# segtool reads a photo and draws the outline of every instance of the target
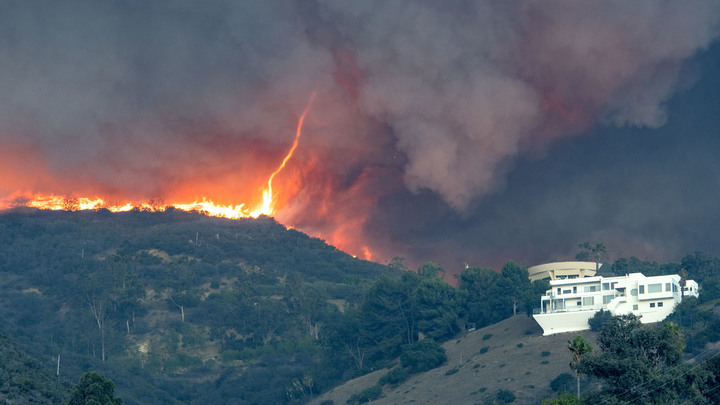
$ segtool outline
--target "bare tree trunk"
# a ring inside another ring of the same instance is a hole
[[[171,296],[170,299],[180,310],[181,312],[181,320],[184,324],[184,305],[179,305]]]
[[[107,303],[104,297],[93,294],[87,297],[87,302],[93,315],[95,319],[101,335],[101,354],[102,362],[105,363],[105,336],[104,329],[106,314],[107,307]]]
[[[353,349],[350,345],[346,343],[345,346],[346,352],[355,360],[356,366],[359,371],[363,369],[364,363],[364,354],[361,349],[358,341]]]

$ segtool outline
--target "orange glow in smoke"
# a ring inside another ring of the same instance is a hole
[[[275,171],[270,175],[266,186],[262,190],[262,203],[252,209],[243,203],[236,205],[222,205],[205,198],[191,203],[175,203],[165,204],[158,200],[144,203],[125,202],[121,204],[111,204],[99,196],[77,198],[73,196],[34,193],[21,190],[16,192],[4,199],[0,199],[0,209],[5,209],[24,206],[46,210],[89,210],[106,209],[113,212],[123,212],[135,209],[154,211],[162,210],[167,206],[186,211],[198,211],[210,216],[221,217],[232,219],[251,217],[256,218],[262,215],[270,216],[276,214],[275,195],[273,191],[273,179],[283,170],[298,146],[304,121],[314,101],[315,93],[313,93],[306,107],[298,121],[295,139],[291,148]]]
[[[372,258],[372,254],[368,247],[366,246],[363,247],[364,259],[370,261]]]

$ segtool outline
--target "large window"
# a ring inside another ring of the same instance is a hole
[[[657,293],[662,292],[662,284],[660,283],[656,283],[658,284],[649,284],[648,287],[648,293]]]
[[[583,302],[583,306],[593,306],[594,304],[594,297],[583,297],[582,302]]]
[[[614,299],[614,295],[604,295],[603,298],[603,304],[608,304]]]
[[[644,285],[640,285],[639,288],[639,294],[644,294],[645,292],[645,287]]]
[[[637,296],[638,294],[638,290],[636,289],[631,289],[630,294],[632,296]]]
[[[590,286],[585,286],[584,288],[584,292],[594,292],[599,291],[598,287],[597,285],[594,285]]]
[[[665,290],[666,292],[670,292],[671,290],[671,283],[666,283],[665,286]]]

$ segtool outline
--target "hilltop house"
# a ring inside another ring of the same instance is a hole
[[[698,296],[698,284],[692,280],[685,280],[685,286],[681,287],[681,277],[677,275],[668,275],[647,277],[640,273],[632,273],[624,276],[610,277],[596,276],[555,279],[550,281],[550,288],[541,298],[541,306],[533,316],[543,330],[545,335],[590,329],[588,320],[602,309],[617,315],[632,313],[639,316],[642,323],[660,322],[673,311],[674,306],[682,300],[683,296]]]

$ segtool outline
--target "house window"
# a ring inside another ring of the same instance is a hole
[[[638,310],[638,305],[636,304],[633,305],[633,310],[636,311]]]
[[[581,301],[577,301],[576,305],[577,304],[579,307],[581,305]]]
[[[598,291],[597,288],[599,286],[592,285],[594,286],[585,286],[584,288],[584,292],[594,292]]]
[[[573,294],[576,294],[577,292],[577,286],[573,286]]]
[[[658,284],[649,284],[648,287],[648,293],[657,293],[662,292],[662,284],[660,283],[656,283]]]
[[[644,294],[645,292],[645,288],[644,288],[645,286],[644,285],[640,285],[639,288],[639,294]]]
[[[649,304],[650,308],[655,308],[655,303],[651,303]]]
[[[678,292],[678,286],[675,284],[673,284],[672,287],[672,291],[674,292]]]
[[[563,294],[570,294],[572,290],[570,289],[565,289],[564,291],[563,289]]]
[[[614,295],[604,295],[603,298],[603,304],[608,304],[614,299]]]
[[[557,288],[557,295],[561,295],[561,288]]]
[[[602,283],[602,290],[605,291],[610,289],[610,284],[608,283]]]
[[[594,297],[583,297],[582,302],[584,306],[590,306],[594,305]]]
[[[658,302],[657,305],[659,307],[663,307],[663,302]]]
[[[670,292],[671,290],[671,283],[666,283],[665,286],[665,290],[666,292]]]
[[[630,294],[632,296],[637,296],[638,294],[638,290],[636,289],[631,289]]]

